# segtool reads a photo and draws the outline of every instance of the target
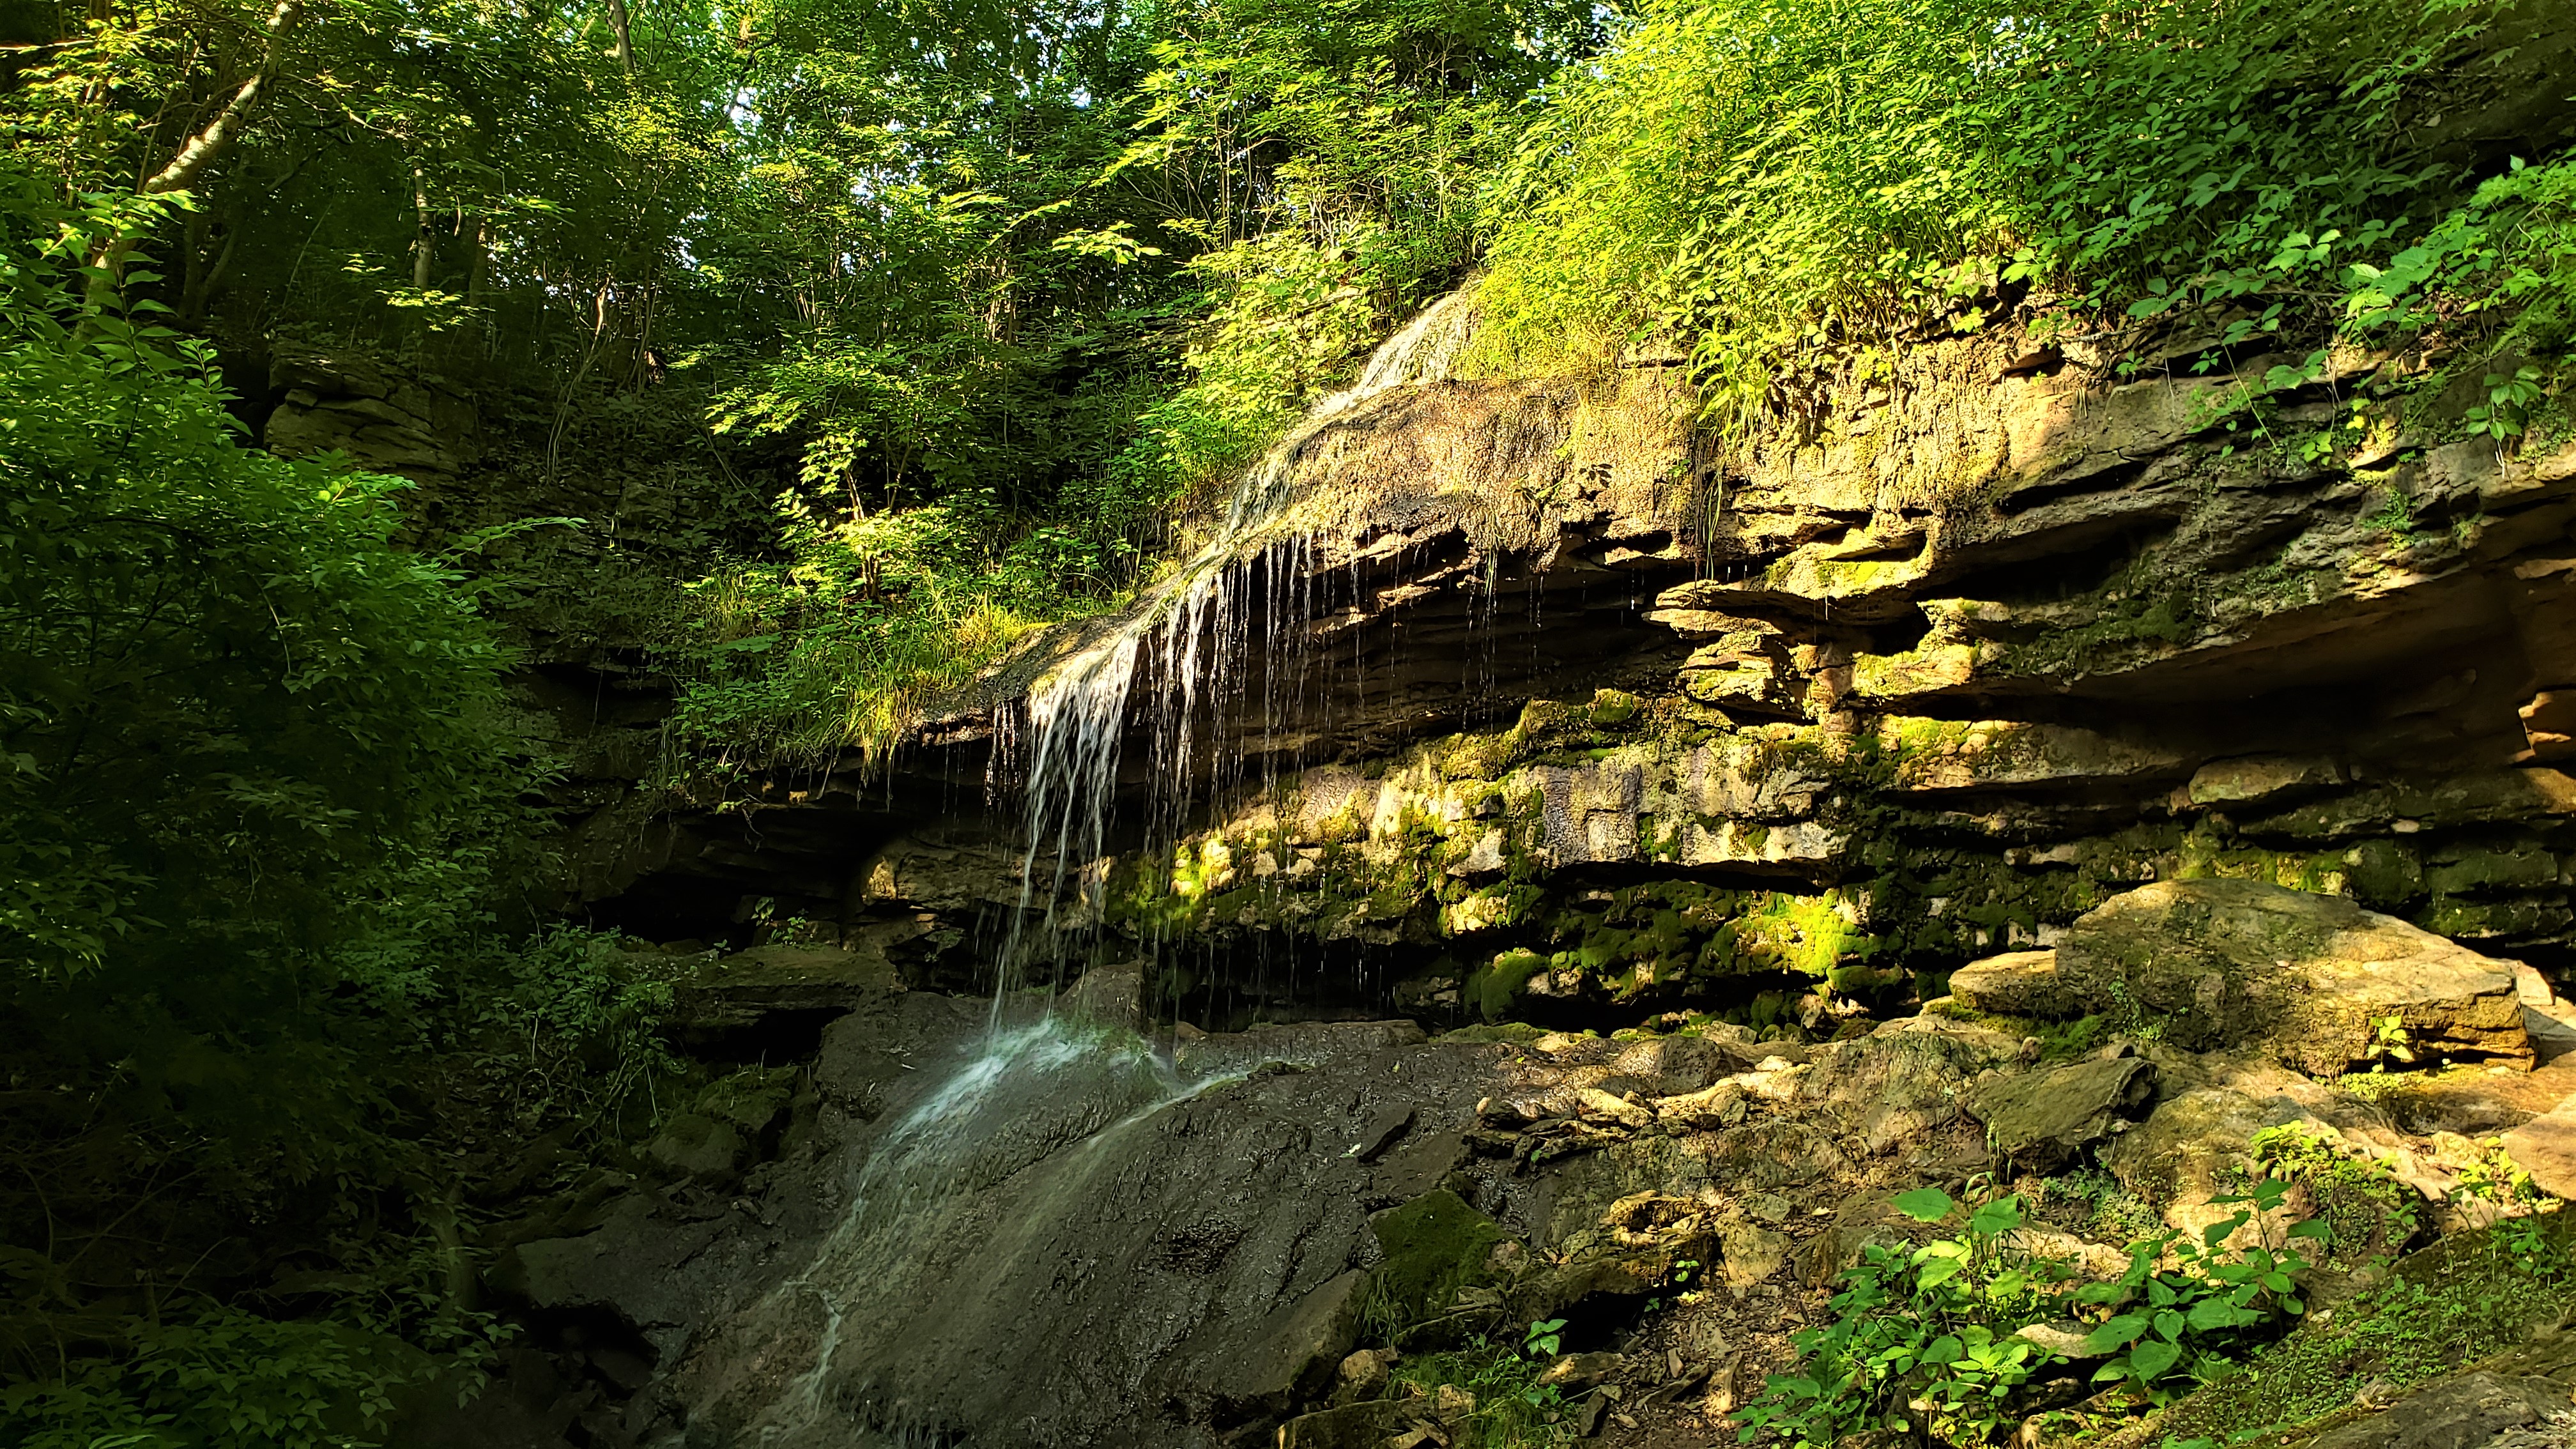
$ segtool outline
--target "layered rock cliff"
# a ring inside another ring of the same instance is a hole
[[[1937,994],[1940,974],[1985,952],[2050,943],[2074,917],[2135,884],[2214,875],[2341,895],[2490,952],[2556,966],[2567,951],[2568,734],[2558,716],[2576,678],[2576,447],[2555,436],[2449,441],[2449,412],[2388,396],[2421,358],[2338,356],[2313,371],[2176,343],[2162,375],[2115,383],[2080,355],[2000,336],[1918,342],[1883,381],[1825,392],[1801,425],[1728,446],[1695,439],[1670,369],[1643,363],[1588,382],[1424,381],[1373,395],[1292,442],[1287,504],[1235,547],[1227,617],[1178,625],[1217,684],[1186,695],[1147,648],[1127,705],[1118,836],[1101,902],[1109,955],[1144,953],[1171,999],[1244,1010],[1395,1004],[1455,1020],[1528,1016],[1571,1026],[1690,1006],[1771,1021]],[[893,840],[858,867],[771,851],[803,914],[830,921],[914,915],[959,942],[1010,893],[906,885],[963,849],[1008,873],[1010,819],[909,834],[881,785],[855,771],[771,785],[767,830],[837,816],[843,835]],[[1103,649],[1095,624],[1017,658],[929,732],[909,766],[918,781],[1013,781],[1019,700]],[[1148,796],[1181,838],[1146,839]]]
[[[2348,1308],[2244,1343],[2309,1367],[2166,1409],[2090,1384],[2089,1323],[2018,1325],[2045,1372],[2008,1400],[2028,1443],[2348,1419],[2360,1437],[2457,1399],[2506,1428],[2540,1423],[2575,1360],[2522,1280],[2563,1284],[2566,1215],[2533,1212],[2576,1188],[2567,872],[2576,837],[2566,700],[2576,696],[2576,448],[2561,434],[2455,441],[2460,402],[2398,392],[2422,357],[2232,357],[2180,338],[2150,377],[2001,332],[1913,339],[1875,380],[1821,390],[1795,421],[1742,441],[1702,436],[1668,358],[1570,380],[1471,380],[1417,357],[1317,413],[1135,610],[1042,637],[951,703],[891,767],[772,772],[719,801],[636,790],[657,707],[532,680],[589,768],[565,892],[670,958],[683,1041],[740,1069],[673,1111],[636,1161],[490,1230],[491,1288],[532,1330],[477,1419],[424,1421],[420,1443],[1143,1445],[1714,1444],[1867,1255],[1963,1230],[1892,1206],[1909,1187],[2017,1204],[2011,1251],[2116,1285],[2141,1232],[2250,1245],[2295,1213],[2335,1224],[2298,1291]],[[2371,1357],[2407,1334],[2447,1356],[2520,1355],[2408,1398],[2452,1365]],[[2299,1196],[2247,1229],[2233,1204],[2267,1176]]]

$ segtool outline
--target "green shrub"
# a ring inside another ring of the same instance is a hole
[[[2513,13],[2499,0],[2237,0],[2194,6],[2063,0],[2037,6],[1940,0],[1654,0],[1630,19],[1607,56],[1565,76],[1518,169],[1493,198],[1487,363],[1502,369],[1584,364],[1634,334],[1663,331],[1690,343],[1712,415],[1733,427],[1808,403],[1819,380],[1864,379],[1887,367],[1886,336],[1930,321],[1973,331],[2011,289],[2029,283],[2113,344],[2186,319],[2225,344],[2420,328],[2434,291],[2450,290],[2450,326],[2488,304],[2510,301],[2562,349],[2576,273],[2568,262],[2565,167],[2534,166],[2478,188],[2463,165],[2425,160],[2408,121],[2414,108],[2431,108],[2486,29]]]
[[[2402,1388],[2443,1376],[2522,1341],[2534,1321],[2556,1315],[2565,1301],[2567,1285],[2576,1279],[2576,1216],[2563,1211],[2451,1236],[2398,1262],[2390,1281],[2305,1322],[2282,1341],[2247,1359],[2241,1368],[2176,1405],[2157,1421],[2157,1429],[2178,1437],[2207,1436],[2224,1443],[2249,1432],[2286,1429],[2347,1407],[2374,1380]]]
[[[2162,1403],[2177,1386],[2217,1371],[2253,1332],[2304,1310],[2292,1276],[2307,1266],[2294,1243],[2323,1237],[2322,1224],[2291,1225],[2282,1241],[2229,1252],[2220,1246],[2236,1231],[2279,1208],[2288,1185],[2266,1181],[2231,1217],[2209,1227],[2198,1241],[2168,1231],[2135,1243],[2126,1273],[2110,1282],[2071,1283],[2069,1269],[2016,1247],[2024,1206],[2017,1195],[1991,1201],[1965,1213],[1962,1233],[1910,1248],[1867,1247],[1832,1301],[1833,1323],[1796,1333],[1797,1371],[1770,1376],[1762,1394],[1736,1416],[1748,1443],[1766,1430],[1808,1449],[1824,1449],[1844,1434],[1902,1425],[1955,1445],[1980,1444],[2015,1417],[2010,1396],[2059,1356],[2016,1332],[2034,1322],[2070,1316],[2091,1323],[2084,1348],[2104,1358],[2094,1381],[2124,1385],[2143,1401]],[[1950,1221],[1962,1210],[1946,1193],[1925,1187],[1893,1199],[1901,1213],[1926,1224]]]

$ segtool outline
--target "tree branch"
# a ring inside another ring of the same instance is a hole
[[[279,0],[266,29],[266,50],[260,68],[244,81],[213,119],[186,141],[167,165],[145,182],[141,190],[148,195],[188,189],[201,173],[229,149],[248,122],[282,63],[288,42],[304,11],[304,0]]]

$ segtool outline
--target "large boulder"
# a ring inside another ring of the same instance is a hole
[[[2392,1021],[2406,1049],[2418,1058],[2455,1053],[2527,1063],[2532,1053],[2510,969],[2431,933],[2344,900],[2249,881],[2202,879],[2160,882],[2113,898],[2075,922],[2055,948],[2054,977],[2076,1009],[2110,1014],[2120,1026],[2158,1030],[2175,1046],[2197,1051],[2255,1042],[2286,1065],[2320,1077],[2372,1062],[2380,1047],[2400,1044],[2389,1029]]]
[[[1842,1128],[1871,1156],[1930,1146],[1960,1117],[1960,1098],[1977,1073],[2013,1058],[2018,1044],[1993,1033],[1973,1030],[1907,1029],[1908,1023],[1896,1023],[1868,1035],[1820,1048],[1796,1083],[1792,1104]]]
[[[1959,1004],[1979,1012],[2002,1015],[2047,1018],[2075,1015],[2074,1001],[2057,975],[2056,953],[2052,950],[2014,952],[1973,962],[1952,973],[1949,981],[1950,993]]]

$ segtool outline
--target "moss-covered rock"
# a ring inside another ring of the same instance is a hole
[[[1438,1189],[1378,1215],[1370,1226],[1384,1257],[1370,1274],[1366,1299],[1368,1320],[1391,1342],[1411,1342],[1456,1313],[1459,1290],[1485,1285],[1493,1280],[1492,1254],[1506,1236],[1498,1225],[1448,1189]]]
[[[2162,882],[2116,898],[2075,922],[2057,948],[2056,976],[2079,1005],[2135,1027],[2153,1026],[2176,1045],[2195,1051],[2258,1042],[2285,1063],[2316,1075],[2334,1075],[2392,1049],[2527,1059],[2531,1052],[2509,970],[2448,941],[2345,900],[2249,882],[2210,879]]]

